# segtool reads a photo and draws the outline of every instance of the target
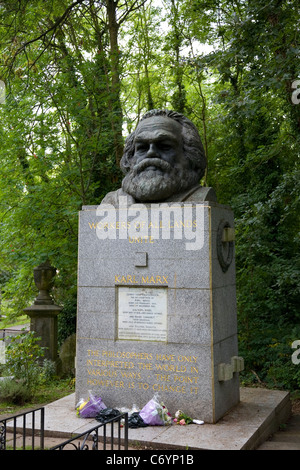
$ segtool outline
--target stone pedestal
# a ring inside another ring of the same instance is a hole
[[[117,210],[112,206],[85,206],[80,213],[78,275],[78,302],[76,380],[76,399],[87,398],[89,389],[99,394],[108,407],[130,407],[134,404],[141,408],[157,393],[173,415],[179,408],[191,416],[214,424],[231,408],[239,402],[239,372],[243,367],[243,360],[238,356],[234,250],[234,220],[231,208],[212,202],[205,202],[200,204],[145,205],[123,206]]]
[[[30,318],[30,331],[34,331],[37,337],[41,337],[39,344],[40,346],[45,348],[44,353],[43,359],[47,359],[56,362],[58,358],[57,333],[58,329],[58,321],[57,316],[60,312],[62,308],[56,305],[45,305],[41,306],[34,305],[23,310]]]
[[[40,346],[45,348],[43,359],[47,359],[57,363],[58,357],[57,334],[58,330],[57,321],[57,316],[63,307],[55,305],[54,302],[49,293],[52,286],[53,279],[56,273],[56,269],[51,266],[49,262],[46,262],[34,269],[34,280],[36,285],[39,290],[39,293],[32,306],[25,308],[24,311],[30,318],[30,330],[35,332],[36,336],[41,337]]]

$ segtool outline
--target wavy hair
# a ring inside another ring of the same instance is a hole
[[[189,160],[191,168],[192,169],[197,172],[200,180],[205,173],[206,163],[206,158],[204,149],[197,129],[191,121],[183,115],[177,112],[170,110],[158,109],[154,109],[143,115],[140,121],[141,122],[146,119],[157,116],[162,116],[171,118],[181,124],[182,128],[183,151],[185,156]],[[121,169],[125,175],[127,173],[131,170],[135,146],[134,148],[135,131],[133,131],[127,138],[125,142],[124,151],[120,164]]]

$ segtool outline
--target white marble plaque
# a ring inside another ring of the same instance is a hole
[[[127,287],[118,287],[118,339],[125,340],[160,341],[167,342],[167,288],[157,288]]]

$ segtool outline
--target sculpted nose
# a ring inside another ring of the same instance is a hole
[[[156,145],[154,144],[156,143],[150,143],[149,148],[147,153],[147,157],[159,157],[159,153]]]

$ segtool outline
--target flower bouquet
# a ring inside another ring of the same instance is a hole
[[[173,419],[173,423],[176,424],[183,425],[187,425],[192,423],[197,424],[204,424],[204,421],[200,420],[197,420],[193,419],[186,414],[180,410],[178,410],[175,414],[175,418]]]
[[[173,421],[175,424],[184,425],[191,424],[193,421],[194,420],[180,410],[178,410],[175,414],[175,419],[174,417]]]
[[[155,394],[153,398],[143,407],[139,414],[145,424],[150,425],[167,425],[172,423],[172,420],[171,416],[163,402],[160,401],[158,394]]]
[[[80,399],[76,407],[77,415],[82,418],[95,418],[98,413],[102,410],[107,408],[105,404],[103,402],[101,397],[93,395],[90,390],[89,394],[89,398],[88,400]]]

